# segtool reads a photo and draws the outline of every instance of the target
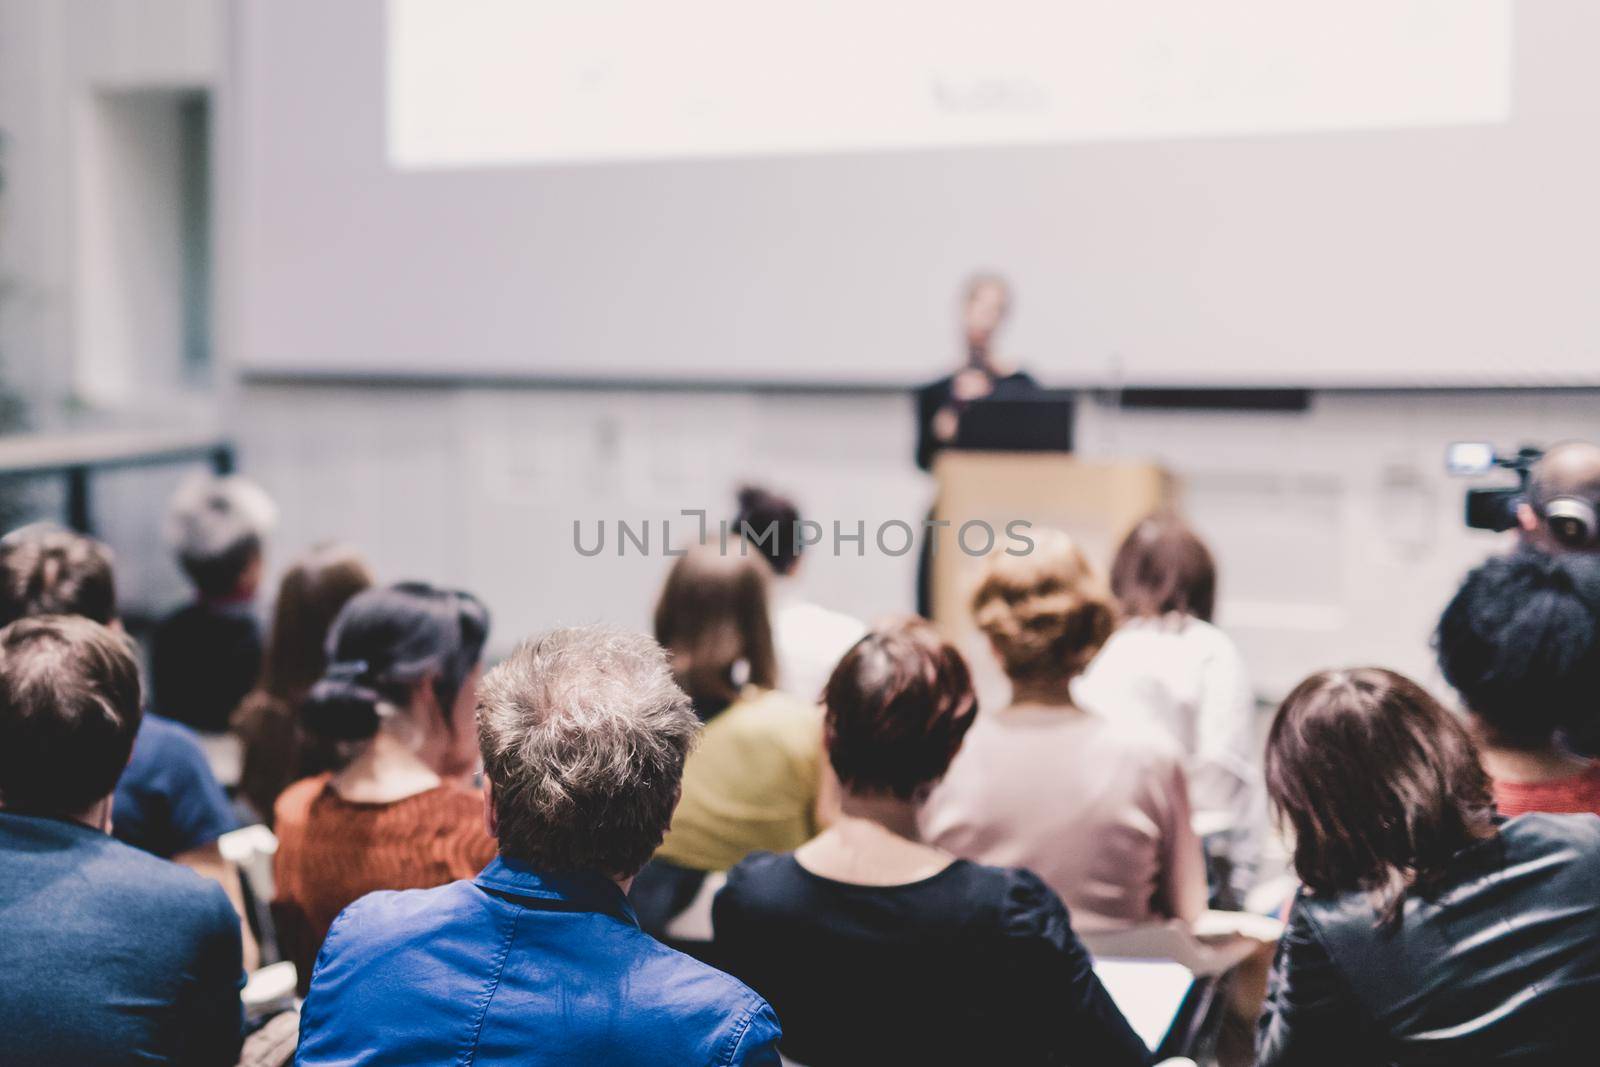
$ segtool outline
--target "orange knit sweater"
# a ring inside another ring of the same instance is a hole
[[[466,786],[450,782],[389,804],[359,803],[343,799],[330,785],[326,774],[297,782],[282,793],[275,806],[275,832],[280,840],[274,866],[276,895],[273,910],[282,953],[297,965],[302,992],[308,987],[316,955],[332,923],[342,909],[370,891],[433,887],[476,875],[496,854],[496,844],[483,827],[483,796]]]

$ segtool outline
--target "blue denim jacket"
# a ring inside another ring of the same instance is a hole
[[[335,922],[322,948],[302,1015],[298,1065],[543,1065],[638,1064],[777,1065],[780,1027],[769,1005],[741,982],[661,944],[640,930],[631,908],[617,885],[599,876],[551,876],[501,856],[475,878],[434,889],[372,893],[348,907]]]

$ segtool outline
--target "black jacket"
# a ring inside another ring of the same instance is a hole
[[[1459,853],[1450,875],[1431,899],[1409,896],[1398,927],[1380,931],[1375,910],[1365,894],[1319,897],[1303,893],[1294,906],[1275,965],[1258,1042],[1258,1067],[1338,1067],[1507,1064],[1563,1065],[1600,1062],[1600,817],[1532,814],[1505,822],[1496,837]]]

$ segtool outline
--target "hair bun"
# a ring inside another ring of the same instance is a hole
[[[378,705],[381,697],[375,689],[361,684],[349,676],[327,676],[315,684],[303,704],[301,714],[305,725],[316,733],[332,740],[362,740],[375,736],[379,727]]]

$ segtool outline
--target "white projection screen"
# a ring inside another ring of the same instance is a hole
[[[1000,270],[1017,290],[1006,352],[1052,384],[1395,386],[1600,384],[1600,68],[1589,55],[1600,34],[1600,6],[1586,0],[985,0],[582,0],[235,0],[231,73],[223,113],[227,343],[245,371],[297,374],[897,385],[935,377],[957,356],[956,289],[971,270]]]

